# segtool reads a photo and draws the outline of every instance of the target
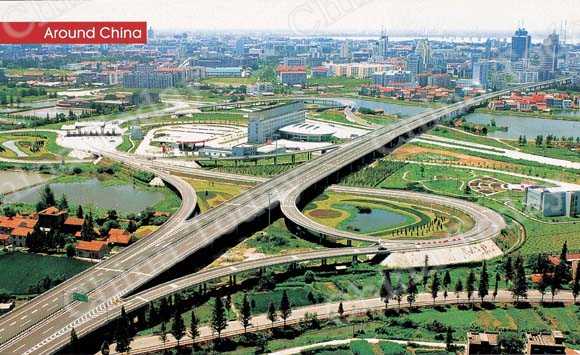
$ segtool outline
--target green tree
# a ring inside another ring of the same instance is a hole
[[[338,308],[338,313],[341,318],[344,316],[344,309],[343,304],[344,303],[340,302]]]
[[[567,259],[568,250],[567,245],[567,241],[565,241],[563,245],[558,264],[555,268],[554,273],[554,278],[563,285],[571,281],[571,274],[570,265]]]
[[[292,313],[290,300],[289,299],[286,290],[284,290],[282,294],[280,305],[280,315],[283,320],[284,326],[285,327],[286,326],[286,322],[288,318],[291,314]]]
[[[446,330],[446,349],[448,352],[452,352],[454,348],[453,343],[453,332],[452,328],[448,326]]]
[[[200,335],[199,329],[198,320],[196,316],[195,311],[193,308],[191,311],[191,316],[189,333],[191,338],[194,339]]]
[[[84,218],[84,214],[82,205],[79,204],[77,208],[76,215],[77,218]]]
[[[540,292],[541,296],[541,302],[543,303],[544,296],[548,287],[550,283],[550,279],[546,271],[544,271],[538,284],[538,291]]]
[[[67,257],[71,258],[75,256],[76,254],[76,249],[74,244],[70,243],[68,243],[67,245],[66,243],[65,249]]]
[[[56,204],[56,202],[54,194],[49,185],[46,185],[44,189],[42,191],[40,199],[36,206],[36,210],[41,211],[49,207],[57,205]]]
[[[479,284],[478,289],[478,294],[480,298],[482,303],[483,303],[485,297],[488,296],[489,292],[489,275],[488,275],[486,262],[484,260],[480,276]]]
[[[388,304],[391,297],[392,298],[393,297],[393,293],[391,281],[390,272],[386,269],[383,274],[383,282],[380,291],[380,296],[385,304],[385,308],[388,308]]]
[[[508,256],[505,260],[504,265],[504,269],[506,284],[506,288],[508,285],[508,281],[510,281],[511,282],[513,278],[513,271],[512,260],[511,256]]]
[[[167,334],[168,336],[166,323],[165,321],[161,323],[160,334],[159,336],[164,346],[167,340]]]
[[[517,302],[522,298],[527,298],[527,293],[528,289],[527,282],[523,260],[521,256],[518,256],[515,263],[515,277],[514,284],[512,288],[512,292]]]
[[[83,223],[81,227],[81,239],[85,241],[90,241],[94,240],[98,236],[94,228],[94,223],[92,215],[93,214],[89,212],[89,213],[84,219]]]
[[[12,218],[16,216],[16,211],[13,207],[9,206],[4,206],[3,210],[4,216],[5,216],[11,219]]]
[[[239,320],[242,325],[244,328],[244,333],[246,332],[248,327],[251,326],[252,312],[252,310],[250,304],[247,299],[247,295],[245,293],[244,295],[242,305],[239,316]]]
[[[471,269],[466,282],[466,289],[468,297],[468,301],[471,301],[472,296],[475,289],[475,283],[476,279],[475,274],[473,270],[472,271]]]
[[[572,294],[574,299],[574,303],[576,303],[577,298],[580,292],[580,263],[577,263],[575,273],[575,275],[572,287]]]
[[[433,301],[434,304],[435,302],[435,301],[438,296],[440,285],[439,277],[436,271],[435,273],[434,271],[431,284],[431,294]]]
[[[227,319],[226,319],[224,306],[220,297],[216,297],[214,303],[211,322],[211,326],[213,330],[217,332],[218,336],[218,340],[221,336],[221,332],[227,327]]]
[[[409,276],[409,281],[408,279],[406,294],[407,292],[407,302],[409,303],[409,307],[412,308],[413,303],[415,302],[416,296],[418,290],[417,286],[414,281],[412,276]]]
[[[499,273],[500,272],[496,272],[495,277],[495,281],[493,295],[493,299],[495,300],[498,294],[499,284],[500,280],[501,282],[501,277]]]
[[[172,335],[174,336],[177,341],[177,348],[179,348],[179,343],[185,334],[186,330],[185,326],[184,321],[180,312],[179,308],[176,307],[174,314],[173,319],[171,330]]]
[[[444,293],[444,297],[445,299],[447,298],[449,286],[451,285],[452,279],[451,281],[451,276],[449,271],[448,268],[445,272],[443,280]]]
[[[463,284],[461,280],[459,279],[458,279],[455,285],[455,294],[457,299],[459,299],[460,293],[463,292]]]
[[[67,210],[69,209],[68,201],[65,194],[62,194],[61,199],[59,199],[56,205],[58,209],[62,211]]]
[[[277,319],[277,313],[276,308],[273,302],[271,301],[270,301],[267,314],[267,318],[272,322],[272,326]]]
[[[402,283],[401,278],[399,278],[396,286],[394,290],[394,296],[397,301],[398,305],[398,307],[400,310],[400,306],[404,292],[404,289]]]

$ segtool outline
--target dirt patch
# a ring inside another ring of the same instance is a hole
[[[308,213],[311,217],[324,219],[328,219],[337,218],[341,216],[341,213],[337,211],[328,209],[316,209],[318,210],[309,211]]]

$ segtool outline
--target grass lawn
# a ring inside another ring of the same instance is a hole
[[[185,178],[186,181],[196,190],[198,199],[198,205],[202,213],[223,203],[242,193],[243,191],[247,190],[248,186],[238,185],[216,181],[204,180]]]
[[[580,234],[580,223],[574,223],[575,219],[557,218],[545,218],[522,213],[520,209],[524,196],[523,192],[505,191],[486,197],[474,192],[465,195],[461,186],[471,180],[483,177],[492,177],[506,183],[518,184],[524,182],[534,182],[529,180],[498,173],[491,173],[446,166],[433,166],[414,164],[409,164],[381,183],[380,188],[389,188],[408,189],[417,182],[429,191],[427,192],[456,197],[467,197],[476,198],[476,202],[490,208],[511,219],[516,220],[524,226],[527,239],[521,250],[524,254],[532,254],[542,252],[549,252],[558,253],[563,242],[567,240],[569,248],[573,250],[580,249],[580,239],[574,237]],[[433,180],[434,176],[451,178],[449,180]],[[515,207],[510,209],[506,204]],[[569,222],[565,224],[553,222]]]
[[[0,144],[9,141],[14,141],[16,146],[28,156],[19,158],[23,160],[58,160],[62,157],[66,156],[72,150],[59,146],[56,142],[57,135],[53,132],[41,131],[36,132],[28,132],[4,134],[0,134]],[[0,151],[0,156],[7,158],[16,158],[16,154],[6,147],[1,147],[5,150]],[[31,148],[36,141],[40,143],[38,151],[32,151]]]
[[[202,83],[205,84],[221,86],[231,86],[252,85],[257,82],[257,77],[216,77],[214,78],[207,78],[202,80]]]
[[[57,281],[61,282],[90,267],[92,264],[65,257],[48,256],[35,254],[16,253],[0,253],[0,269],[2,272],[0,275],[0,289],[14,295],[23,295],[37,293],[32,288],[42,283],[43,279],[50,277],[53,281]]]
[[[329,121],[339,123],[348,124],[352,125],[353,123],[347,120],[344,113],[342,111],[336,110],[328,110],[326,111],[318,112],[310,114],[310,117],[316,119],[325,121]]]
[[[354,93],[358,92],[359,87],[363,85],[367,85],[373,82],[369,79],[359,79],[342,77],[336,76],[337,77],[315,78],[309,78],[307,81],[307,85],[311,87],[314,86],[324,86],[326,87],[325,91],[329,92],[344,93]]]

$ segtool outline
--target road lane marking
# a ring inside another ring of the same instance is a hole
[[[30,313],[33,314],[37,312],[39,310],[37,309],[34,310]]]

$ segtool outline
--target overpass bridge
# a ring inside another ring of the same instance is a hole
[[[305,197],[304,192],[311,186],[322,183],[349,166],[374,155],[376,151],[397,144],[399,138],[432,126],[442,117],[453,117],[492,98],[509,93],[507,90],[489,94],[418,115],[389,126],[373,131],[346,144],[342,147],[301,165],[282,175],[258,185],[252,189],[221,205],[184,223],[168,226],[164,233],[137,243],[107,262],[96,265],[82,274],[87,281],[84,285],[92,302],[84,303],[70,300],[70,295],[77,285],[74,278],[40,296],[41,302],[34,300],[0,318],[0,352],[4,354],[45,354],[55,352],[68,344],[70,331],[74,328],[79,336],[88,334],[116,317],[118,313],[109,313],[109,309],[121,299],[194,253],[203,250],[222,239],[237,235],[241,228],[281,205],[283,212],[288,212],[287,198],[296,198],[297,202]],[[515,89],[530,89],[543,86],[564,83],[571,79],[560,79],[547,82],[522,86]],[[135,161],[138,167],[143,164]]]

